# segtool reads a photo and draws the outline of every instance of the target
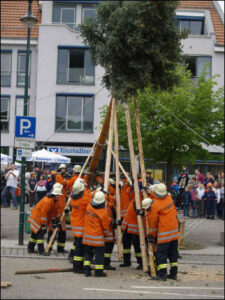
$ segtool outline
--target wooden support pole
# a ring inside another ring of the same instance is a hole
[[[119,168],[119,141],[118,137],[117,118],[117,104],[115,100],[114,106],[115,104],[114,111],[115,115],[114,116],[114,127],[115,147],[115,157],[116,177],[116,215],[117,221],[120,221],[121,219],[121,215],[120,198],[120,194],[119,183],[120,179]],[[117,225],[117,241],[118,253],[118,257],[119,261],[122,261],[122,238],[121,225]]]
[[[108,192],[109,183],[110,169],[111,163],[111,159],[112,153],[111,155],[112,150],[113,136],[114,118],[115,111],[114,110],[115,100],[113,97],[112,102],[111,115],[110,119],[109,134],[108,142],[107,147],[106,163],[105,168],[104,186],[104,191]]]
[[[72,272],[73,270],[73,268],[69,267],[71,268],[50,268],[46,269],[32,270],[25,270],[15,271],[15,275],[27,274],[31,274],[48,273],[65,272]]]
[[[130,154],[130,158],[134,183],[134,191],[135,195],[136,209],[140,210],[141,208],[140,198],[139,191],[137,176],[137,173],[135,161],[135,157],[133,143],[132,132],[130,118],[129,106],[126,104],[124,104],[125,113],[127,129],[128,137],[128,141]],[[147,257],[146,253],[146,249],[144,231],[143,225],[142,218],[139,214],[137,218],[139,230],[140,244],[141,251],[142,257],[143,271],[146,272],[148,271]]]
[[[102,153],[106,140],[107,136],[108,136],[110,120],[111,115],[112,103],[112,97],[111,99],[106,116],[105,117],[104,123],[101,130],[98,140],[96,144],[96,149],[94,154],[90,162],[87,175],[88,183],[88,187],[90,187],[92,183],[94,176],[94,174],[96,170]]]
[[[143,186],[146,186],[146,175],[144,161],[144,157],[142,139],[140,125],[140,121],[137,104],[137,100],[135,96],[134,99],[134,106],[136,125],[136,129],[138,141],[139,155],[140,160],[141,174]],[[154,263],[153,252],[153,246],[152,244],[148,242],[148,246],[149,262],[150,266],[151,276],[155,277],[156,276],[156,272]],[[149,225],[147,216],[145,216],[146,224],[146,228],[147,236],[149,233]],[[143,192],[144,198],[146,198],[148,197],[146,192],[144,189]]]
[[[95,142],[92,147],[91,151],[84,164],[78,177],[79,178],[81,177],[87,164],[91,157],[95,148],[96,144],[96,142]],[[46,247],[45,251],[48,253],[51,246],[55,238],[58,228],[56,227],[53,232],[49,241],[49,242]],[[65,215],[65,210],[69,207],[71,200],[71,193],[68,199],[62,214],[60,218],[60,220],[61,222]]]

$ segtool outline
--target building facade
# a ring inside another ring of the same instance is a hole
[[[28,116],[36,116],[36,145],[40,148],[45,147],[72,158],[73,163],[80,163],[89,153],[92,145],[99,133],[98,127],[100,123],[100,108],[109,103],[110,94],[101,84],[101,80],[104,70],[99,66],[94,66],[91,61],[88,47],[84,44],[80,35],[80,24],[87,19],[95,16],[96,6],[101,1],[65,1],[61,0],[45,1],[34,0],[32,4],[32,12],[38,19],[38,23],[31,31],[31,54],[29,100]],[[2,25],[2,45],[1,56],[2,60],[1,81],[2,85],[1,96],[1,129],[2,151],[11,155],[15,155],[14,140],[15,116],[22,114],[24,87],[26,36],[26,31],[19,20],[27,11],[27,1],[9,1],[3,0],[1,13]],[[179,30],[188,29],[190,33],[187,39],[182,41],[184,62],[192,72],[193,80],[198,78],[205,64],[210,76],[219,74],[218,87],[224,85],[224,24],[223,13],[217,1],[180,1],[176,14],[176,25]],[[12,9],[16,4],[17,10]]]

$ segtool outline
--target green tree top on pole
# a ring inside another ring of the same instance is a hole
[[[137,89],[141,90],[150,85],[164,89],[171,87],[176,80],[173,71],[179,59],[181,52],[181,40],[186,35],[178,32],[175,26],[175,10],[179,1],[106,1],[98,6],[95,19],[90,19],[81,26],[81,33],[86,44],[90,46],[90,51],[93,61],[96,65],[100,65],[105,69],[105,73],[103,77],[103,82],[107,88],[111,91],[115,98],[122,101],[126,101],[129,96],[137,96]]]

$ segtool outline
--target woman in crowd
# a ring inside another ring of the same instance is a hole
[[[29,197],[29,206],[32,207],[33,207],[36,202],[36,187],[37,183],[36,176],[35,172],[31,172],[30,175],[31,176],[29,180],[28,181]]]
[[[36,190],[37,194],[37,202],[38,202],[46,195],[47,191],[46,187],[47,181],[45,180],[43,174],[42,176],[41,174],[40,179],[37,184]]]
[[[190,191],[192,187],[189,185],[185,187],[185,190],[183,194],[183,200],[182,198],[183,208],[183,214],[185,219],[189,217],[189,211],[190,205],[192,200]]]

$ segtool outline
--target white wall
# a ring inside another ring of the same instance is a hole
[[[19,95],[24,96],[24,87],[16,87],[17,81],[17,64],[18,50],[26,50],[26,43],[21,44],[20,45],[21,41],[16,41],[16,39],[13,43],[7,44],[2,43],[2,49],[12,50],[12,60],[11,87],[1,87],[1,94],[6,94],[10,96],[9,131],[10,132],[1,132],[1,146],[9,147],[10,155],[14,154],[13,153],[14,139],[15,131],[15,122],[16,96]],[[28,90],[28,94],[30,97],[29,116],[35,116],[35,112],[36,106],[35,102],[36,100],[36,91],[37,69],[37,46],[32,44],[30,48],[31,52],[31,80],[30,87]]]
[[[100,66],[95,68],[95,86],[67,85],[56,84],[57,74],[58,45],[83,45],[82,40],[79,35],[68,29],[67,25],[56,24],[52,25],[40,25],[39,29],[38,62],[37,93],[36,112],[37,122],[36,141],[61,142],[66,142],[93,143],[98,134],[98,130],[95,130],[94,134],[88,133],[69,133],[65,132],[61,133],[55,133],[56,93],[62,92],[67,93],[97,93],[101,88],[101,78],[104,73],[103,69]],[[95,98],[94,113],[94,123],[93,128],[99,125],[100,118],[99,113],[99,107],[105,104],[108,104],[110,95],[104,88]]]

